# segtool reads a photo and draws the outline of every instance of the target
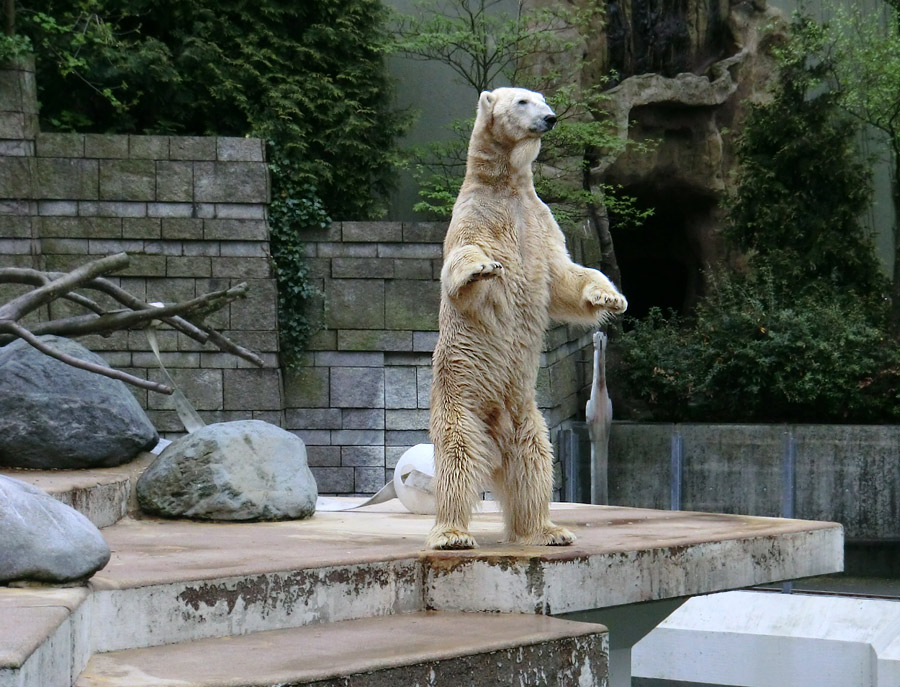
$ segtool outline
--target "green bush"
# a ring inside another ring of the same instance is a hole
[[[701,302],[691,323],[673,316],[666,318],[657,309],[615,342],[620,359],[612,374],[615,381],[611,388],[632,398],[617,401],[617,407],[635,406],[634,396],[641,401],[632,411],[633,418],[676,421],[831,422],[895,422],[900,420],[900,355],[883,328],[873,324],[851,295],[840,300],[827,290],[810,291],[796,298],[779,292],[770,271],[766,271],[750,280],[719,275],[714,292]]]

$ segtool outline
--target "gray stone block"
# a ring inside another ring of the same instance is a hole
[[[194,368],[174,368],[168,369],[170,374],[177,386],[196,410],[223,410],[223,371],[217,370]],[[154,393],[149,395],[150,408],[157,410],[175,410],[173,397],[163,394]],[[149,377],[153,380],[166,383],[161,371],[157,369],[150,372]]]
[[[162,235],[162,220],[157,217],[127,217],[122,220],[122,238],[131,239],[159,239]]]
[[[318,487],[319,494],[345,494],[354,492],[354,468],[346,467],[312,467],[311,469],[316,480]]]
[[[156,193],[156,171],[154,162],[149,160],[105,160],[100,160],[99,171],[99,199],[107,200],[151,201],[155,199]]]
[[[433,353],[437,343],[438,337],[438,331],[429,331],[427,332],[417,331],[413,333],[413,351]]]
[[[79,201],[79,216],[112,217],[146,217],[148,213],[148,204],[144,202],[106,201]]]
[[[329,367],[305,367],[300,369],[286,371],[284,379],[286,408],[321,408],[330,406]]]
[[[252,279],[265,279],[271,277],[271,268],[267,258],[249,258],[221,257],[212,263],[213,278],[230,278],[239,280]]]
[[[440,298],[440,288],[438,283],[408,280],[392,280],[385,284],[385,299],[384,328],[391,329],[428,331],[438,329],[438,313]]]
[[[0,215],[0,236],[11,238],[31,238],[33,229],[31,217],[11,216],[6,216]]]
[[[374,243],[379,242],[399,242],[403,240],[403,228],[401,222],[382,222],[342,222],[342,241],[347,242]]]
[[[386,482],[384,468],[366,467],[356,467],[354,470],[355,485],[354,489],[355,493],[366,494],[373,494],[382,488]]]
[[[402,456],[411,446],[385,446],[385,467],[392,470],[395,468],[399,460]]]
[[[127,240],[121,239],[90,238],[88,242],[89,246],[89,253],[96,255],[107,255],[124,251],[131,253],[137,253],[143,251],[145,241],[134,239]]]
[[[353,467],[384,467],[384,446],[341,446],[341,465]]]
[[[309,467],[332,467],[341,465],[341,447],[337,446],[307,446],[307,456]]]
[[[220,255],[230,257],[261,258],[267,258],[269,254],[267,243],[260,241],[222,241],[220,244]]]
[[[448,228],[448,222],[407,222],[403,224],[403,240],[407,243],[432,243],[443,244],[444,239]]]
[[[159,217],[164,218],[168,217],[177,218],[185,218],[193,216],[193,205],[190,203],[166,202],[156,202],[147,204],[146,214],[152,217]]]
[[[181,256],[175,257],[166,257],[166,274],[170,277],[211,277],[211,258],[207,257],[185,257]]]
[[[430,443],[429,435],[427,430],[386,430],[384,434],[384,442],[385,446],[412,446],[421,443]]]
[[[176,255],[181,255],[183,245],[181,241],[171,241],[156,240],[152,241],[143,241],[143,252],[150,255],[165,255],[169,256]]]
[[[231,313],[231,327],[237,330],[266,330],[275,331],[277,327],[277,287],[274,279],[256,279],[248,282],[249,289],[246,298],[237,300],[230,305]]]
[[[413,333],[408,331],[370,330],[352,330],[342,329],[337,332],[338,349],[342,351],[410,351],[413,347]]]
[[[384,429],[385,425],[385,411],[382,409],[355,409],[345,408],[340,411],[341,417],[339,425],[332,425],[336,429]]]
[[[234,219],[263,220],[266,216],[266,205],[262,204],[267,201],[263,199],[252,203],[217,203],[215,206],[215,217],[221,219]]]
[[[220,161],[247,161],[262,162],[265,158],[265,146],[263,140],[256,138],[230,137],[217,137],[216,141],[217,147],[217,159]]]
[[[89,255],[89,241],[82,239],[44,238],[41,242],[42,253],[67,254],[76,254]]]
[[[172,160],[216,160],[216,137],[208,137],[173,136],[169,138],[169,158]]]
[[[160,353],[160,358],[167,369],[173,370],[179,368],[193,369],[199,367],[200,359],[199,353],[195,352],[184,352],[170,351]],[[133,365],[140,367],[145,367],[151,369],[157,367],[158,363],[155,356],[152,352],[133,351],[132,354]]]
[[[43,200],[38,202],[38,213],[42,216],[77,216],[78,212],[78,205],[77,201],[61,201],[63,200],[51,201]]]
[[[0,197],[16,199],[31,199],[36,192],[34,186],[37,167],[35,159],[20,157],[6,157],[0,159]]]
[[[304,230],[302,236],[304,242],[319,242],[340,243],[342,239],[342,230],[340,222],[335,222],[323,229],[317,228]]]
[[[386,367],[384,372],[385,376],[385,407],[390,409],[407,408],[411,409],[417,407],[417,382],[416,369],[412,367]]]
[[[216,163],[194,162],[194,198],[199,202],[228,203],[264,203],[268,201],[268,174],[266,166],[261,163],[239,162],[222,162]]]
[[[239,410],[249,408],[261,410],[278,410],[282,408],[280,371],[276,369],[237,369],[224,371],[225,410]]]
[[[427,243],[405,244],[389,244],[386,243],[377,245],[377,256],[383,258],[403,258],[434,259],[442,257],[442,246],[438,244]]]
[[[331,399],[331,406],[345,408],[384,408],[384,371],[377,368],[332,368],[330,377]]]
[[[335,279],[358,278],[394,278],[393,261],[376,258],[348,258],[334,257],[331,262],[332,266],[331,275]]]
[[[36,153],[38,157],[72,157],[79,158],[84,156],[84,135],[75,133],[48,133],[40,132],[36,138]]]
[[[163,160],[155,161],[157,179],[156,180],[156,200],[163,202],[193,202],[193,163]]]
[[[84,134],[84,155],[88,158],[121,159],[127,159],[129,152],[128,135],[100,134]]]
[[[397,258],[391,260],[393,267],[393,276],[398,279],[432,280],[432,262],[428,259],[403,259]],[[384,262],[388,259],[380,259]]]
[[[385,357],[383,353],[356,352],[337,352],[333,351],[328,351],[316,352],[314,355],[314,365],[319,366],[354,367],[383,367],[385,363]]]
[[[311,336],[307,345],[307,351],[332,351],[336,349],[336,332],[333,330],[322,329]]]
[[[261,220],[205,219],[203,227],[203,237],[207,240],[261,241],[268,241],[269,237],[268,227],[265,221]]]
[[[293,430],[293,433],[299,437],[308,445],[320,445],[331,446],[331,431],[326,429],[327,430],[304,429],[306,430]]]
[[[323,242],[316,244],[317,256],[333,258],[340,257],[373,258],[378,257],[378,248],[376,244],[330,243]]]
[[[129,142],[128,154],[130,158],[137,159],[166,160],[169,156],[169,137],[150,135],[145,136],[137,135],[130,135]]]
[[[389,409],[385,411],[385,426],[387,430],[428,430],[429,422],[429,411],[417,409]]]
[[[304,409],[292,409],[287,411],[286,416],[286,428],[291,429],[337,429],[341,427],[342,417],[342,410],[334,408],[306,408]]]
[[[207,256],[214,257],[219,255],[219,242],[195,241],[188,241],[183,244],[183,254],[194,256]]]
[[[385,329],[385,284],[382,280],[360,279],[334,279],[326,282],[326,296],[328,304],[327,325],[330,329]]]
[[[430,367],[420,367],[416,368],[417,378],[417,402],[419,408],[430,408],[430,398],[433,376],[433,369]]]
[[[205,220],[187,217],[165,217],[161,219],[161,236],[163,239],[176,240],[203,240],[203,224]]]

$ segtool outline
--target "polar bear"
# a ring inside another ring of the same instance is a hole
[[[531,167],[540,149],[540,138],[556,124],[555,114],[539,93],[517,88],[501,88],[480,94],[474,127],[469,144],[466,175],[455,204],[444,246],[438,340],[433,356],[430,431],[435,450],[436,521],[426,540],[431,549],[465,549],[477,546],[467,528],[478,493],[488,486],[501,503],[508,541],[531,545],[568,545],[576,539],[571,532],[550,522],[549,511],[552,489],[552,450],[545,423],[535,403],[535,385],[544,335],[550,319],[594,326],[626,310],[627,301],[603,273],[574,264],[567,253],[564,237],[550,211],[535,193]]]

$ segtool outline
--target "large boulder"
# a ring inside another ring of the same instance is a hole
[[[308,466],[305,445],[298,437],[274,425],[257,420],[211,424],[175,440],[143,474],[137,484],[138,503],[145,512],[170,517],[237,521],[299,519],[309,517],[314,513],[317,493],[315,480]]]
[[[55,583],[63,583],[84,580],[106,565],[110,557],[110,550],[99,530],[84,516],[72,508],[56,500],[41,490],[18,480],[0,475],[0,584],[15,581],[35,581]]]
[[[59,469],[109,467],[128,462],[158,442],[157,432],[131,392],[123,382],[67,365],[38,351],[21,339],[0,348],[0,465],[39,469]],[[41,340],[60,351],[84,360],[107,366],[103,359],[74,341],[54,336],[43,336]]]

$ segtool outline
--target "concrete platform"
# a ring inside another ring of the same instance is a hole
[[[78,687],[153,687],[176,684],[182,687],[269,687],[312,684],[319,686],[352,684],[356,687],[389,687],[418,684],[439,687],[518,685],[592,685],[607,672],[606,627],[534,615],[474,614],[426,611],[416,613],[338,622],[292,629],[260,632],[244,636],[203,640],[162,647],[115,652],[94,656],[74,685]]]
[[[96,654],[306,627],[325,628],[325,623],[389,617],[426,611],[518,613],[536,615],[583,613],[631,604],[649,607],[654,602],[839,571],[842,566],[842,528],[835,523],[554,503],[553,520],[574,530],[579,540],[571,547],[526,547],[502,543],[502,519],[491,502],[475,517],[472,529],[482,548],[464,552],[428,552],[422,548],[433,518],[409,514],[393,502],[356,511],[320,513],[310,520],[278,523],[215,524],[184,521],[127,518],[102,530],[112,550],[111,562],[81,590],[64,590],[64,600],[57,589],[4,590],[0,624],[0,687],[70,687]],[[611,640],[626,633],[609,624]],[[589,684],[606,685],[605,677],[596,676]],[[618,661],[626,673],[631,659]],[[614,676],[609,685],[627,684]]]

